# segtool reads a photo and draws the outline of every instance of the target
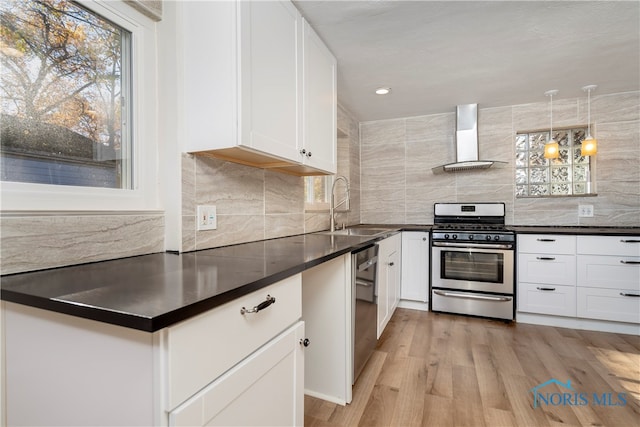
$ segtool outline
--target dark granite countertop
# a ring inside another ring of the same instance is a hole
[[[358,249],[382,237],[334,236],[319,234],[308,234],[178,254],[160,253],[5,276],[1,277],[1,299],[22,304],[144,331],[153,332],[206,311],[331,259]]]
[[[619,235],[625,235],[640,236],[640,227],[613,227],[591,226],[508,226],[508,228],[520,234],[564,234],[587,235],[610,235],[614,236]]]
[[[332,235],[312,233],[180,254],[160,253],[46,270],[3,276],[0,283],[0,299],[48,310],[150,332],[156,331],[206,311],[339,256],[357,250],[389,234],[368,237]],[[517,233],[536,234],[632,235],[640,237],[640,227],[515,226],[507,226]],[[360,227],[384,227],[394,231],[430,231],[433,225],[369,224]]]

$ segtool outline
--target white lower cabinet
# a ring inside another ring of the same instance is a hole
[[[377,337],[379,338],[394,312],[400,300],[401,258],[401,246],[402,248],[401,234],[399,233],[382,240],[377,243],[379,247],[378,254],[378,270],[377,268],[378,290],[377,299],[378,303],[377,330]]]
[[[576,295],[575,291],[576,277],[575,236],[563,235],[518,235],[518,241],[517,272],[518,270],[517,301],[518,311],[531,313],[566,316],[576,316]]]
[[[133,426],[200,425],[302,425],[304,390],[304,324],[301,318],[302,274],[297,274],[164,329],[150,333],[3,301],[4,352],[7,425],[86,425]],[[241,308],[251,309],[259,305],[263,308],[256,312],[241,314]],[[272,296],[276,301],[266,307],[263,303]]]
[[[303,401],[304,379],[304,363],[303,348],[300,343],[304,336],[304,322],[300,322],[278,336],[185,402],[169,414],[169,426],[285,426],[302,426],[304,421],[304,405]]]
[[[518,311],[552,315],[567,316],[576,316],[576,288],[573,286],[553,285],[522,283],[518,285]]]
[[[577,317],[605,320],[635,323],[640,323],[640,293],[637,289],[631,290],[624,290],[600,288],[577,287]]]
[[[524,313],[551,315],[570,317],[580,320],[634,323],[640,323],[640,236],[548,235],[518,235],[518,311]]]
[[[577,317],[635,323],[640,323],[640,236],[578,236],[577,243]]]
[[[430,253],[429,232],[402,232],[402,260],[401,289],[401,299],[423,302],[428,302],[429,274],[429,259]]]

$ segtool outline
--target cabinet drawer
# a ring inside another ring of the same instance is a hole
[[[572,235],[518,235],[518,252],[523,253],[561,254],[575,254],[576,244],[576,236]]]
[[[303,425],[303,410],[304,384],[303,380],[304,364],[303,350],[299,342],[304,337],[304,322],[299,322],[255,352],[174,410],[169,413],[169,426],[205,426],[296,425]]]
[[[207,312],[168,328],[167,335],[167,355],[169,390],[169,409],[173,409],[178,405],[264,344],[301,318],[301,273],[237,299]],[[266,300],[268,294],[276,299],[275,303],[257,313],[241,314],[241,307],[251,308]]]
[[[518,262],[517,266],[518,272],[518,281],[524,283],[551,284],[560,285],[575,286],[576,257],[572,255],[530,254],[527,253],[518,255]]]
[[[640,257],[582,255],[578,255],[577,260],[577,285],[583,287],[594,287],[616,289],[634,289],[640,292]]]
[[[576,288],[572,286],[552,285],[546,285],[526,283],[522,283],[518,285],[518,311],[544,314],[566,316],[576,316]]]
[[[636,257],[640,257],[640,236],[577,236],[577,254],[606,255],[614,255]]]
[[[577,289],[577,317],[636,323],[640,323],[640,294],[637,290],[621,290],[594,288],[578,288]],[[625,296],[622,294],[633,295],[639,295],[639,296]]]

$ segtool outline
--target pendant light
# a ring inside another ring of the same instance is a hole
[[[544,149],[544,158],[550,159],[559,158],[559,146],[558,142],[553,139],[553,96],[557,94],[559,90],[550,90],[545,92],[545,96],[550,96],[550,126],[549,141],[545,144]]]
[[[598,85],[588,85],[581,88],[588,93],[588,129],[586,138],[583,140],[581,150],[581,156],[585,157],[595,155],[597,152],[597,140],[591,136],[591,132],[590,107],[590,95],[591,91],[596,89]]]

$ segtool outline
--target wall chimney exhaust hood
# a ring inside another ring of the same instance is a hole
[[[432,168],[434,174],[446,172],[453,172],[477,169],[486,169],[499,164],[503,164],[507,162],[487,160],[479,160],[478,149],[477,109],[477,104],[457,105],[456,128],[456,162]]]

